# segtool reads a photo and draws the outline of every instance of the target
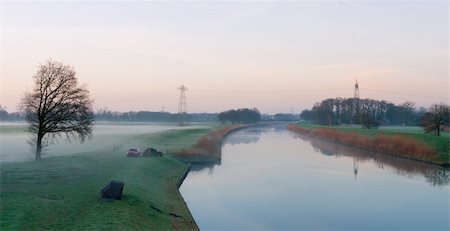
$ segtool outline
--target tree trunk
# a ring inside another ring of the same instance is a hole
[[[437,136],[440,136],[440,125],[438,125],[437,128]]]
[[[42,145],[42,141],[43,135],[39,134],[38,134],[36,146],[35,160],[40,160],[41,158]]]

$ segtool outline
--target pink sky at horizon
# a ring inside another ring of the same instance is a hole
[[[23,92],[31,88],[32,78],[39,64],[51,58],[74,66],[79,82],[87,84],[97,108],[107,107],[114,111],[136,111],[143,110],[176,112],[179,98],[178,86],[184,85],[188,88],[187,97],[189,112],[214,112],[243,107],[257,108],[263,113],[290,112],[292,107],[297,114],[325,98],[352,97],[355,78],[359,81],[361,97],[387,100],[398,104],[409,100],[426,107],[433,103],[449,102],[448,49],[449,3],[445,2],[320,2],[85,2],[0,2],[0,104],[10,111],[15,111]]]

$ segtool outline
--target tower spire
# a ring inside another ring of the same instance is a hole
[[[359,87],[357,79],[356,80],[354,90],[354,98],[359,98],[360,97],[359,92]]]
[[[360,123],[361,121],[360,106],[360,102],[359,85],[356,77],[355,81],[354,90],[354,95],[352,109],[352,114],[350,120],[350,124],[354,125],[352,124],[356,121],[353,120],[358,120],[358,118]],[[359,114],[359,119],[358,117]]]

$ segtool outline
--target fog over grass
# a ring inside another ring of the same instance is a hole
[[[94,126],[92,139],[87,140],[83,143],[76,141],[69,142],[63,137],[59,139],[58,143],[50,144],[44,151],[43,157],[70,155],[102,149],[108,149],[113,150],[114,146],[119,146],[122,148],[128,148],[127,143],[137,136],[147,134],[159,132],[172,129],[181,129],[201,127],[207,126],[204,124],[196,124],[186,127],[179,127],[174,124],[164,123],[131,123],[123,122],[119,123],[99,122]],[[30,133],[26,132],[26,124],[22,124],[0,123],[0,162],[17,162],[34,160],[34,147],[32,147],[26,142],[31,138]]]

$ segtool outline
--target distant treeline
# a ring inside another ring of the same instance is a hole
[[[95,115],[96,121],[115,121],[120,122],[124,121],[135,122],[176,122],[180,119],[178,113],[160,112],[140,111],[136,112],[131,111],[129,112],[114,112],[107,110],[98,110]],[[217,121],[218,113],[189,113],[183,118],[187,118],[187,122],[213,122]]]
[[[234,109],[226,111],[219,113],[218,118],[222,123],[226,123],[227,122],[243,124],[254,123],[260,121],[261,121],[261,115],[257,108],[250,109],[246,108],[243,108],[241,109],[234,110]]]
[[[362,124],[369,127],[371,126],[386,125],[407,125],[416,126],[420,125],[421,119],[426,114],[426,108],[416,108],[414,103],[409,101],[399,105],[383,100],[382,101],[371,99],[345,98],[341,98],[329,98],[315,104],[311,110],[304,110],[300,116],[304,120],[323,125],[357,124]]]
[[[108,109],[97,109],[95,116],[95,121],[127,122],[125,121],[134,122],[168,122],[175,123],[180,119],[177,113],[162,112],[140,111],[136,112],[132,111],[126,112],[115,112]],[[269,115],[267,114],[261,115],[257,109],[238,109],[236,110],[231,110],[223,112],[222,116],[226,116],[222,118],[222,122],[240,123],[244,123],[262,120],[263,121],[299,121],[299,115],[284,113],[278,113],[274,115]],[[221,121],[219,117],[220,113],[188,113],[186,117],[188,122],[216,122]],[[24,119],[22,113],[18,112],[8,113],[0,104],[0,121],[23,121]]]
[[[0,121],[12,121],[10,122],[16,121],[20,121],[24,120],[24,116],[20,113],[17,112],[9,113],[6,111],[6,108],[3,108],[0,104]]]

